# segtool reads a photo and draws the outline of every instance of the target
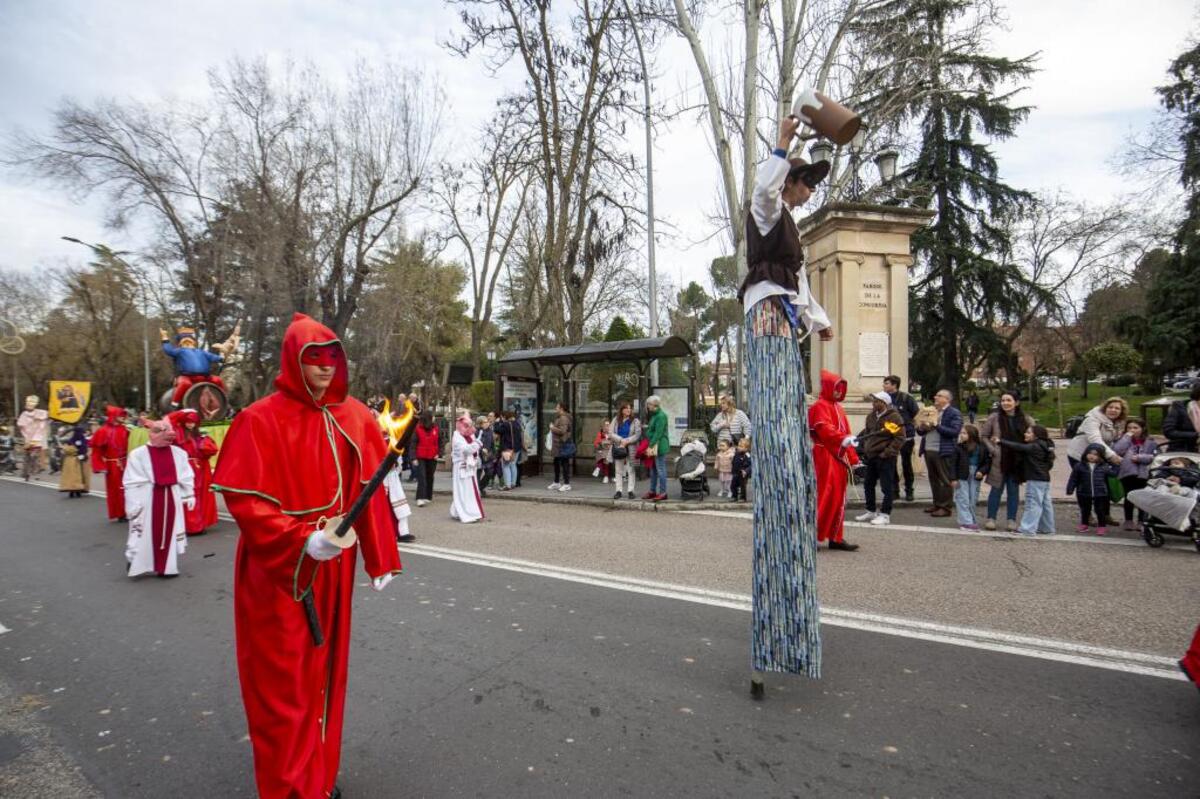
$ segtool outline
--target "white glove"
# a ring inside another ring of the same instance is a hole
[[[326,539],[322,531],[318,531],[311,534],[308,538],[306,544],[306,553],[315,560],[320,561],[326,561],[335,558],[341,553],[341,549]]]
[[[196,505],[196,501],[194,496],[192,497],[188,497],[183,500],[183,507],[188,511],[194,511]]]
[[[850,448],[858,446],[859,442],[856,436],[850,435],[844,438],[841,443],[842,448]]]
[[[373,579],[372,584],[374,590],[381,591],[393,580],[395,575],[389,572]]]

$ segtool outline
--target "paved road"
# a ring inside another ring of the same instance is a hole
[[[826,679],[773,678],[766,703],[751,703],[746,692],[748,616],[742,611],[471,565],[409,552],[404,576],[380,595],[359,587],[342,785],[348,797],[439,796],[901,796],[920,795],[1187,796],[1200,794],[1200,697],[1183,682],[826,626]],[[102,522],[99,499],[65,500],[50,491],[0,481],[0,625],[0,697],[8,724],[0,727],[0,794],[29,796],[196,797],[252,795],[252,775],[232,653],[231,568],[235,531],[227,523],[191,545],[180,580],[126,579],[121,562],[122,529]],[[521,518],[506,520],[497,502],[493,522],[472,529],[441,521],[437,505],[418,518],[423,544],[478,545],[469,535],[505,539],[526,524],[544,544],[519,548],[522,556],[562,560],[568,533],[590,540],[598,559],[611,556],[599,543],[606,532],[619,550],[637,531],[660,542],[658,562],[679,558],[679,531],[659,526],[666,518],[700,524],[699,519],[662,514],[615,513],[510,505]],[[1153,615],[1187,616],[1175,602],[1195,600],[1196,557],[1129,547],[1019,542],[1042,558],[1059,548],[1091,570],[1132,568],[1135,556],[1155,555],[1145,579],[1191,579],[1192,594],[1170,594]],[[740,522],[711,517],[691,531],[695,546],[676,576],[725,575],[733,585],[744,557]],[[871,562],[894,578],[905,570],[882,532],[866,551],[838,560],[822,554],[827,600]],[[25,783],[32,757],[54,764],[75,794]],[[1017,544],[948,540],[980,551]],[[959,580],[961,597],[995,588]],[[1009,588],[1025,581],[1010,564]]]

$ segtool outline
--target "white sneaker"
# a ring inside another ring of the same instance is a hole
[[[890,524],[890,517],[888,514],[878,513],[870,522],[870,524],[878,526],[886,525]]]
[[[550,484],[547,488],[551,491],[557,490],[560,488],[560,484],[556,482]]]
[[[604,484],[608,484],[609,482],[609,478],[607,475],[603,477],[602,483]]]
[[[561,492],[566,492],[571,490],[571,484],[563,484],[557,489]]]
[[[428,504],[428,500],[423,499],[419,499],[418,501],[417,499],[417,506],[419,507],[423,507]]]
[[[856,522],[870,522],[877,516],[876,512],[872,511],[866,511],[866,512],[859,514],[854,517]]]
[[[598,467],[593,470],[592,476],[593,474],[593,477],[599,477],[600,475],[600,471]]]

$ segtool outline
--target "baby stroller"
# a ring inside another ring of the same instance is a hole
[[[680,456],[676,461],[676,478],[680,481],[681,500],[703,500],[709,492],[705,461],[707,450],[706,442],[698,437],[685,440],[681,445]]]
[[[1128,499],[1136,506],[1150,515],[1142,527],[1143,538],[1151,548],[1162,547],[1165,542],[1164,535],[1189,537],[1200,552],[1200,454],[1183,452],[1165,452],[1155,456],[1150,466],[1148,487],[1129,492]]]

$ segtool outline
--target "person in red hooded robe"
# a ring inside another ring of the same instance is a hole
[[[1200,626],[1198,626],[1195,632],[1188,650],[1179,662],[1180,667],[1188,678],[1200,688]]]
[[[212,475],[211,458],[219,452],[214,440],[200,429],[200,415],[198,411],[188,408],[171,413],[168,417],[177,432],[175,444],[186,452],[194,475],[195,503],[192,509],[185,512],[185,528],[188,536],[203,534],[207,528],[216,524],[218,519],[216,497],[212,489]]]
[[[93,472],[104,474],[105,478],[107,513],[109,520],[127,522],[125,514],[125,501],[123,484],[124,472],[127,461],[129,433],[122,420],[126,417],[125,409],[108,404],[106,408],[106,421],[93,434],[89,442]]]
[[[817,532],[818,542],[828,541],[830,549],[853,551],[859,546],[844,541],[845,500],[850,470],[860,462],[855,447],[857,442],[852,433],[842,405],[847,389],[847,382],[838,375],[827,370],[821,370],[820,397],[809,409],[808,416],[813,445],[813,455],[817,489]]]
[[[263,799],[321,799],[341,796],[335,784],[339,766],[347,680],[352,594],[358,552],[378,591],[401,570],[392,514],[385,492],[376,492],[354,524],[358,545],[344,550],[327,541],[322,530],[336,527],[387,453],[375,415],[362,403],[348,395],[348,370],[341,344],[331,329],[298,312],[285,333],[276,391],[237,414],[225,439],[213,482],[240,528],[234,579],[237,661],[254,758],[257,788]],[[304,599],[310,594],[326,641],[317,647],[306,621]]]

